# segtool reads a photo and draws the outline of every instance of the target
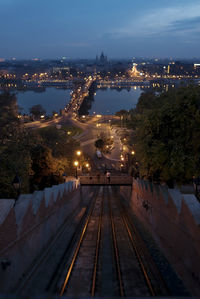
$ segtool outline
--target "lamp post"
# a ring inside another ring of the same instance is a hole
[[[78,177],[77,168],[79,164],[79,163],[80,162],[76,161],[75,160],[74,165],[76,168],[76,175],[75,176],[77,180]]]
[[[13,187],[17,194],[16,197],[15,201],[16,199],[16,202],[20,194],[21,190],[21,181],[20,177],[16,174],[12,182]]]
[[[66,173],[63,173],[62,178],[63,176],[63,181],[66,182],[66,176],[67,178]]]

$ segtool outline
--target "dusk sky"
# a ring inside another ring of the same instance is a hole
[[[184,58],[200,57],[200,0],[100,0],[0,0],[0,58],[7,58],[16,57],[17,59],[38,57],[39,58],[56,58],[64,56],[68,58],[93,58],[103,50],[110,58],[151,57],[165,57]]]

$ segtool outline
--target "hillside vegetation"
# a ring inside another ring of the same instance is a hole
[[[191,182],[192,178],[200,175],[200,86],[189,86],[187,87],[181,87],[177,89],[172,89],[167,92],[159,93],[143,93],[139,100],[136,108],[126,113],[124,111],[123,118],[127,126],[135,129],[135,140],[133,141],[136,154],[136,159],[138,163],[140,176],[141,177],[156,181],[163,181],[172,186],[174,182],[181,183]]]

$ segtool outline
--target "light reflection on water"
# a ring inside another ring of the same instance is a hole
[[[137,88],[123,89],[98,89],[95,98],[94,97],[95,100],[90,111],[90,114],[96,113],[97,114],[113,114],[118,111],[122,109],[129,110],[135,107],[138,101],[138,99],[142,91],[138,86]]]

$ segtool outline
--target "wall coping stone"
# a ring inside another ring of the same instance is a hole
[[[36,215],[42,201],[44,196],[43,191],[35,191],[33,194],[32,198],[31,198],[33,210],[33,214]]]
[[[0,226],[4,221],[5,219],[8,215],[10,211],[13,207],[15,203],[15,199],[0,199]]]
[[[46,188],[42,191],[44,192],[45,203],[45,207],[48,207],[51,201],[52,197],[52,188],[48,187],[50,188]]]
[[[184,201],[192,215],[197,225],[200,225],[200,205],[199,201],[197,201],[196,197],[192,194],[183,194],[182,196]]]
[[[174,203],[177,209],[178,214],[180,214],[182,205],[182,193],[181,195],[180,190],[176,189],[170,189],[168,190],[170,197]]]
[[[169,190],[171,189],[166,188],[168,187],[164,185],[160,185],[160,188],[161,192],[159,193],[161,193],[164,200],[166,204],[167,205],[169,201]]]
[[[15,213],[16,223],[18,228],[20,228],[23,221],[23,219],[26,213],[31,202],[32,194],[25,194],[21,196],[20,197],[15,206],[15,210],[14,208]]]

